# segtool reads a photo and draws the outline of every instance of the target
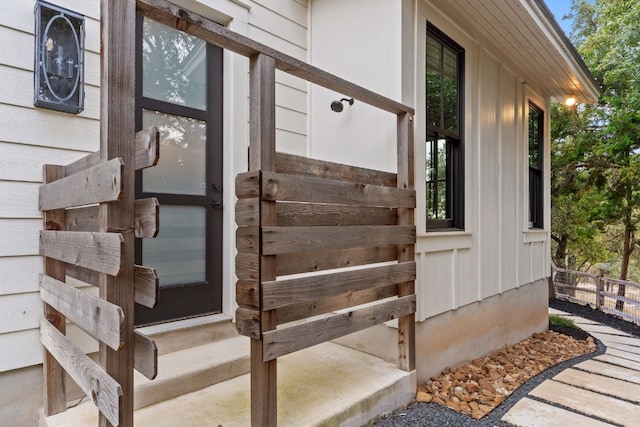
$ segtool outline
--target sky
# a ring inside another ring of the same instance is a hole
[[[571,22],[568,20],[563,20],[562,17],[569,12],[570,12],[571,8],[570,9],[571,1],[569,0],[544,0],[546,4],[551,11],[555,15],[556,20],[564,31],[567,36],[568,36],[571,30]]]

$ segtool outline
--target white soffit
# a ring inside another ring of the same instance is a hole
[[[599,95],[598,85],[569,40],[564,34],[551,13],[541,0],[436,0],[435,3],[465,20],[476,29],[476,35],[483,35],[486,40],[490,42],[516,67],[524,73],[523,77],[542,89],[556,101],[563,101],[569,95],[575,96],[579,102],[595,102]]]

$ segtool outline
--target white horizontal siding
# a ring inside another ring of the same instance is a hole
[[[0,334],[37,328],[39,326],[42,310],[42,304],[39,292],[7,295],[0,298]]]
[[[42,271],[43,267],[43,262],[41,257],[33,255],[31,256],[0,257],[0,300],[8,295],[38,291],[39,286],[39,275]]]
[[[0,257],[5,256],[19,256],[38,255],[39,251],[39,231],[43,222],[39,219],[0,219],[0,233],[3,237],[0,241]]]
[[[39,184],[35,183],[15,182],[10,181],[6,182],[0,181],[0,219],[7,218],[41,218],[41,214],[38,208],[38,202]]]
[[[87,151],[72,151],[61,149],[20,144],[4,142],[0,142],[0,181],[16,181],[33,182],[42,183],[42,166],[45,164],[68,164],[86,155]]]

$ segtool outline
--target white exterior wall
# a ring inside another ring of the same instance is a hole
[[[478,44],[472,29],[461,27],[427,1],[313,0],[310,10],[310,56],[312,64],[388,97],[415,107],[415,179],[418,202],[416,212],[417,233],[416,256],[418,272],[416,291],[418,298],[417,317],[419,321],[495,296],[548,276],[549,272],[549,134],[548,97],[525,84],[509,60],[491,46]],[[427,19],[465,49],[465,230],[457,232],[425,232],[425,86],[425,36]],[[309,156],[389,171],[396,169],[396,124],[393,116],[357,102],[337,115],[328,108],[332,100],[340,99],[341,95],[313,86],[310,90],[311,119]],[[527,128],[529,99],[545,111],[545,230],[529,231],[528,226],[528,151]],[[415,53],[415,66],[409,58]]]
[[[418,236],[416,248],[418,309],[417,319],[422,320],[511,290],[549,276],[549,261],[550,189],[548,179],[550,173],[548,96],[538,93],[520,78],[518,71],[506,66],[511,62],[490,46],[479,44],[471,29],[462,28],[429,3],[419,2],[417,12],[416,112],[425,112],[424,83],[425,65],[424,60],[426,21],[432,23],[465,49],[465,230],[458,232],[426,232],[424,225],[425,172],[424,167],[426,130],[423,117],[416,117],[416,189],[419,197],[416,217]],[[528,142],[527,131],[529,99],[545,111],[545,119],[544,230],[528,230]]]
[[[41,363],[43,351],[39,341],[38,327],[42,309],[38,291],[38,276],[42,271],[42,259],[38,256],[39,232],[42,227],[41,215],[38,209],[38,188],[42,181],[42,164],[67,164],[99,148],[100,0],[51,0],[55,4],[85,15],[86,28],[85,77],[85,109],[79,116],[33,107],[34,0],[14,0],[3,5],[0,21],[0,121],[0,245],[0,373]],[[307,0],[172,0],[177,4],[213,19],[241,34],[246,35],[303,61],[307,60]],[[248,138],[248,59],[225,51],[224,56],[224,167],[225,187],[223,283],[223,311],[231,315],[235,308],[234,238],[235,232],[233,179],[238,172],[246,171]],[[306,154],[307,126],[307,83],[283,73],[277,73],[277,142],[280,150]],[[96,351],[97,345],[72,326],[67,333],[85,351]]]

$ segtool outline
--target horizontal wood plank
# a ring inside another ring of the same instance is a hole
[[[64,315],[67,319],[73,322],[95,339],[104,343],[113,349],[118,350],[123,342],[123,329],[124,313],[120,307],[67,284],[45,275],[40,275],[40,293],[42,300]]]
[[[269,361],[293,352],[318,344],[409,314],[415,312],[416,298],[414,294],[404,297],[383,302],[378,304],[338,314],[331,315],[324,318],[264,332],[263,337],[264,354],[263,361]]]
[[[236,196],[240,199],[252,198],[256,198],[260,197],[261,175],[260,171],[255,171],[255,170],[237,174],[235,181],[235,186]]]
[[[159,289],[159,277],[155,269],[138,265],[134,265],[134,278],[135,302],[149,308],[154,308],[158,301]]]
[[[104,371],[101,367],[73,345],[65,336],[58,331],[47,321],[42,319],[40,329],[40,337],[42,343],[83,391],[94,403],[105,417],[114,425],[118,425],[122,396],[122,390],[119,384]]]
[[[415,279],[416,273],[415,262],[407,262],[397,264],[366,268],[361,268],[353,270],[324,274],[320,274],[292,279],[284,279],[266,282],[262,283],[262,310],[270,310],[280,308],[288,305],[307,302],[331,297],[348,293],[353,291],[406,282]]]
[[[242,198],[237,200],[235,208],[235,218],[237,226],[258,226],[260,218],[259,213],[260,200],[257,198]]]
[[[235,267],[236,275],[239,280],[259,280],[259,262],[260,256],[256,253],[242,253],[240,252],[236,254],[235,261]]]
[[[257,311],[240,307],[236,309],[236,329],[239,334],[255,339],[260,339],[260,313]]]
[[[44,211],[118,200],[122,193],[122,179],[123,163],[120,158],[116,158],[70,176],[41,186],[39,194],[39,210]]]
[[[236,283],[236,302],[240,307],[245,308],[256,310],[260,309],[259,284],[257,280],[238,280]]]
[[[392,261],[397,259],[397,246],[391,246],[330,250],[306,253],[294,253],[277,255],[277,276],[287,275],[348,267],[383,262]],[[257,269],[257,258],[244,260],[242,265],[247,273],[253,274]]]
[[[153,308],[158,303],[159,285],[159,279],[156,269],[138,265],[134,265],[134,280],[135,302],[149,308]],[[86,283],[93,286],[98,286],[99,272],[73,265],[67,265],[66,271],[66,275],[75,279]]]
[[[277,324],[282,324],[340,310],[349,308],[398,295],[398,284],[383,286],[350,292],[332,297],[283,307],[276,310]]]
[[[260,238],[259,227],[255,226],[256,227],[238,227],[236,231],[236,247],[239,253],[252,253],[257,254],[259,250]]]
[[[309,176],[303,176],[262,172],[262,199],[272,201],[285,201],[338,204],[366,206],[416,208],[416,195],[414,190],[407,190],[394,187],[387,187],[369,184],[332,180]]]
[[[157,236],[159,229],[159,201],[155,198],[136,199],[134,204],[135,238],[153,238]]]
[[[341,227],[320,226],[316,227],[264,227],[262,235],[263,255],[276,255],[286,253],[306,252],[365,247],[387,246],[393,244],[411,244],[415,243],[416,233],[415,226],[347,226]],[[249,248],[256,248],[260,244],[254,233],[241,234],[244,252],[249,252]]]
[[[151,238],[156,237],[159,229],[159,201],[155,198],[136,199],[134,205],[135,227],[135,238]],[[91,206],[69,209],[66,210],[66,230],[71,231],[85,231],[94,232],[99,230],[99,205],[91,205]]]
[[[148,379],[152,380],[156,378],[158,371],[158,350],[155,341],[138,331],[134,329],[134,368]]]
[[[397,175],[393,173],[357,167],[349,165],[319,160],[301,156],[277,152],[276,155],[276,172],[281,173],[295,175],[305,175],[334,180],[356,182],[375,185],[393,187],[397,187]]]
[[[148,129],[136,132],[135,139],[135,169],[138,170],[154,166],[158,163],[160,150],[160,134],[157,128],[155,126]]]
[[[392,208],[325,204],[303,203],[276,203],[276,218],[277,226],[281,227],[294,226],[338,226],[361,225],[393,225],[397,224],[397,210]]]
[[[121,267],[122,247],[124,239],[120,233],[101,233],[45,230],[40,230],[40,255],[114,276],[120,272]]]
[[[156,165],[159,159],[159,133],[156,127],[151,128],[139,131],[135,133],[135,164],[136,170],[142,169]],[[84,171],[101,163],[100,152],[96,151],[80,159],[68,164],[64,168],[64,176],[69,176]]]

